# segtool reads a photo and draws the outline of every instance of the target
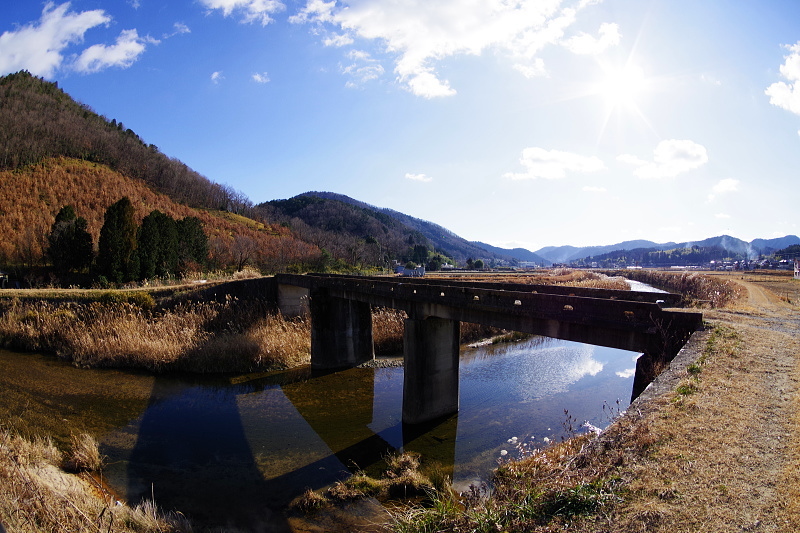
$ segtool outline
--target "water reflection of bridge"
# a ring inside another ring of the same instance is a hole
[[[405,310],[407,316],[404,332],[404,366],[403,423],[413,424],[431,421],[458,411],[459,323],[463,321],[495,326],[504,329],[643,353],[637,363],[637,381],[634,385],[634,397],[644,387],[654,361],[670,361],[693,332],[702,326],[702,314],[662,309],[662,305],[675,305],[681,297],[673,294],[520,284],[454,281],[435,279],[419,280],[318,275],[299,275],[281,274],[266,283],[274,283],[279,307],[284,314],[298,313],[306,304],[312,319],[312,368],[342,368],[355,366],[374,358],[371,316],[371,306],[379,306]]]

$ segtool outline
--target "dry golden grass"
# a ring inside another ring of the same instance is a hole
[[[625,270],[624,275],[628,278],[646,283],[662,289],[681,294],[699,304],[705,303],[714,308],[720,308],[734,303],[739,299],[745,296],[746,291],[729,276],[721,276],[703,272],[678,272],[647,270]]]
[[[546,271],[520,272],[510,273],[494,272],[482,274],[469,273],[471,274],[432,273],[426,276],[432,278],[438,278],[465,281],[476,281],[499,282],[526,284],[556,285],[623,290],[629,290],[629,286],[621,276],[609,276],[605,274],[583,269],[558,268]]]
[[[71,435],[71,446],[64,458],[62,462],[62,466],[66,471],[74,473],[83,472],[94,472],[98,471],[102,468],[104,459],[99,450],[98,443],[92,435],[85,433]]]
[[[118,503],[98,489],[85,474],[79,475],[70,474],[60,469],[61,453],[47,440],[32,441],[24,439],[5,430],[0,430],[0,523],[11,533],[51,533],[94,532],[112,533],[157,532],[191,532],[191,526],[181,515],[161,513],[152,502],[146,502],[134,508]]]
[[[187,303],[168,310],[152,312],[130,303],[88,303],[12,302],[0,316],[0,341],[6,347],[55,353],[79,366],[144,368],[152,371],[183,370],[198,372],[239,372],[291,367],[307,362],[310,357],[310,337],[308,319],[287,319],[278,314],[267,313],[262,307],[230,300],[225,303]]]

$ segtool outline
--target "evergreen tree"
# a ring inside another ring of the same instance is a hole
[[[183,265],[190,263],[204,264],[207,260],[209,248],[207,235],[205,233],[200,219],[191,215],[177,221],[178,255],[178,262]]]
[[[143,219],[138,235],[138,253],[140,273],[140,278],[168,277],[176,274],[178,265],[178,232],[177,225],[174,219],[158,210],[154,210]]]
[[[138,260],[136,252],[138,227],[136,223],[133,205],[128,197],[124,197],[106,210],[98,244],[98,254],[97,265],[99,273],[105,276],[111,281],[120,282],[130,281],[136,279],[138,275]]]
[[[80,271],[90,266],[92,259],[92,239],[87,229],[89,223],[83,218],[77,216],[72,206],[68,205],[61,208],[56,217],[48,238],[49,247],[48,254],[56,271],[63,273],[74,271]]]

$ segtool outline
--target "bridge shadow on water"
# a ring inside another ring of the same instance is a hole
[[[373,431],[374,369],[355,369],[334,373],[302,369],[234,383],[230,380],[189,377],[160,377],[156,379],[149,404],[139,422],[136,442],[128,458],[126,477],[128,500],[134,502],[153,497],[160,508],[181,511],[202,528],[233,528],[246,531],[278,532],[291,531],[284,511],[292,500],[307,488],[320,489],[346,477],[355,470],[364,470],[373,475],[381,474],[384,457],[396,449],[385,438]],[[436,459],[448,470],[454,467],[456,416],[422,427],[401,427],[399,423],[386,432],[396,436],[401,433],[406,449],[435,448]]]

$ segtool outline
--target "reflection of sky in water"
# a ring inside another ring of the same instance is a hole
[[[518,343],[507,347],[503,350],[494,350],[493,356],[475,358],[465,364],[461,369],[461,381],[467,383],[473,383],[478,388],[482,388],[478,383],[484,383],[493,387],[503,387],[508,395],[516,401],[531,401],[550,395],[567,391],[569,386],[585,376],[595,376],[603,370],[604,363],[594,358],[596,346],[555,341],[545,343],[532,347],[528,342]]]
[[[413,449],[453,467],[453,482],[463,488],[473,480],[488,479],[509,437],[559,438],[567,409],[578,425],[585,420],[600,428],[608,424],[603,404],[627,406],[631,392],[634,354],[618,350],[538,337],[517,343],[462,349],[460,361],[460,410],[458,415],[405,443],[402,416],[403,368],[355,369],[321,375],[308,371],[275,377],[245,376],[239,379],[169,376],[150,377],[126,376],[128,380],[142,380],[141,410],[107,422],[111,427],[102,435],[103,451],[112,460],[104,475],[123,494],[149,496],[155,490],[162,504],[200,514],[236,516],[254,501],[278,506],[307,487],[317,488],[340,478],[352,462],[366,468],[383,457],[388,447]],[[80,378],[107,384],[108,373],[85,370]],[[68,405],[73,396],[65,397],[63,409],[81,410],[86,406]],[[30,375],[30,357],[18,368],[21,374]],[[245,486],[249,498],[238,497],[239,485]],[[45,360],[42,371],[57,363]],[[98,393],[98,405],[108,398]]]

